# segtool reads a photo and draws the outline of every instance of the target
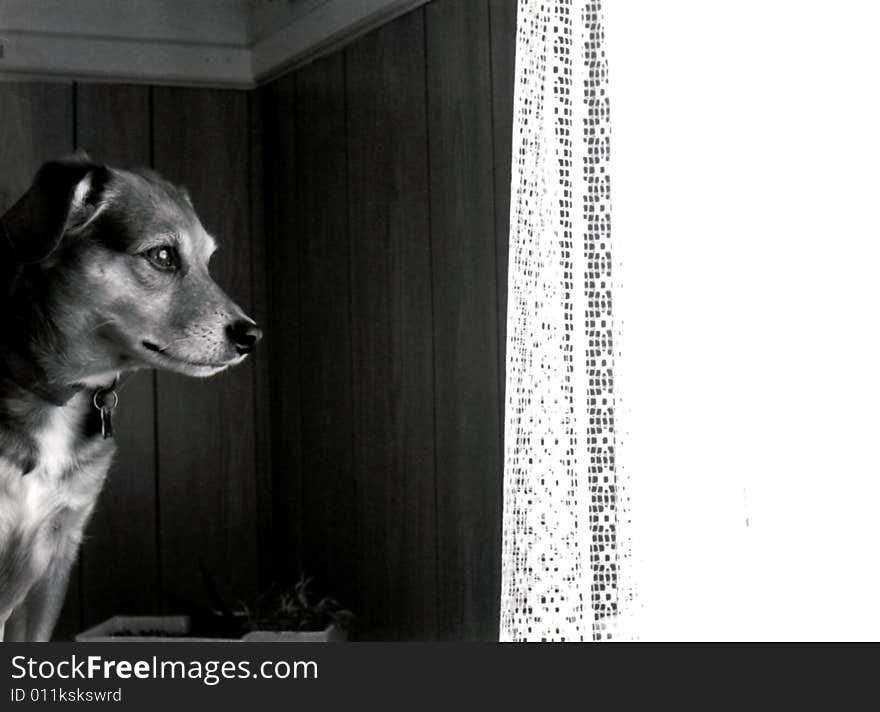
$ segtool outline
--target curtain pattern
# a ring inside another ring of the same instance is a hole
[[[601,3],[582,0],[519,0],[511,195],[506,407],[501,640],[576,641],[611,638],[618,601],[618,495],[615,459],[609,172],[610,125]]]

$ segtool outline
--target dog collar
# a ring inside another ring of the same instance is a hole
[[[59,407],[64,406],[67,402],[84,389],[84,386],[77,384],[57,384],[47,383],[45,377],[40,369],[29,362],[12,349],[4,349],[0,361],[0,371],[13,383],[23,390],[29,392],[44,401]]]
[[[68,403],[73,397],[83,390],[81,386],[69,385],[71,386],[60,386],[52,387],[41,385],[37,383],[24,384],[18,383],[23,389],[35,395],[41,399],[58,407],[62,407]]]
[[[82,384],[53,384],[44,382],[34,368],[14,352],[6,351],[0,361],[0,370],[18,387],[57,407],[63,407],[74,397],[85,390],[86,386]],[[99,387],[92,392],[92,404],[102,415],[102,433],[105,438],[112,436],[112,427],[111,416],[118,404],[117,388],[120,376],[118,372],[111,384]]]
[[[92,397],[92,401],[93,407],[99,411],[101,422],[101,433],[103,438],[107,439],[113,436],[112,414],[118,405],[119,399],[116,388],[119,381],[119,374],[117,373],[112,384],[107,387],[102,387],[95,391]]]

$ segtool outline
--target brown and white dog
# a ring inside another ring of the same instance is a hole
[[[187,194],[150,171],[127,171],[96,164],[83,153],[42,166],[28,192],[0,218],[0,562],[0,639],[15,640],[49,640],[65,595],[69,571],[114,454],[114,441],[103,432],[101,406],[119,373],[142,368],[161,368],[204,378],[242,361],[262,336],[256,326],[209,276],[208,264],[216,244],[202,226]]]

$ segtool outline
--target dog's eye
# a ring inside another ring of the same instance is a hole
[[[151,263],[155,267],[162,270],[171,271],[177,269],[178,261],[176,252],[172,247],[166,246],[159,246],[148,250],[143,254]]]

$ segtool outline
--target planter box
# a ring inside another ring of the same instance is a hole
[[[111,618],[75,636],[75,642],[270,642],[342,642],[347,640],[347,632],[332,625],[322,631],[252,631],[239,638],[210,638],[191,635],[191,622],[189,617],[184,615],[160,616],[120,616]]]

